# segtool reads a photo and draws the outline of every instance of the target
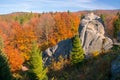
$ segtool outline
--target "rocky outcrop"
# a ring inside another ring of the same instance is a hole
[[[111,80],[120,80],[120,56],[119,56],[112,62],[111,67],[111,73],[112,77]]]
[[[82,42],[82,46],[86,54],[87,55],[88,55],[95,51],[101,52],[103,49],[104,51],[109,49],[111,48],[113,43],[111,39],[105,36],[105,32],[104,27],[102,23],[102,21],[100,17],[93,14],[94,13],[89,13],[91,14],[88,14],[82,19],[79,29],[80,38]]]
[[[68,58],[69,56],[69,54],[72,48],[72,40],[70,39],[66,39],[68,40],[64,40],[58,43],[57,45],[47,49],[43,52],[43,60],[47,66],[48,63],[49,65],[52,59],[56,59],[57,60],[60,55],[64,57],[64,58]]]
[[[103,49],[104,51],[109,49],[111,48],[113,43],[111,39],[105,36],[105,32],[104,27],[102,23],[102,21],[100,17],[95,15],[92,13],[86,15],[85,16],[81,21],[81,23],[79,27],[79,33],[82,44],[83,49],[84,49],[86,57],[88,55],[90,55],[95,51],[101,52]],[[47,49],[43,52],[43,58],[44,62],[49,63],[52,61],[50,60],[54,58],[55,59],[56,59],[61,55],[66,58],[69,57],[69,54],[72,48],[72,40],[70,39],[66,39],[68,40],[64,40],[60,42],[55,46]]]

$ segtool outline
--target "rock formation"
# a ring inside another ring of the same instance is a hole
[[[43,52],[43,60],[47,66],[48,63],[49,65],[52,59],[54,59],[58,60],[59,55],[60,56],[64,56],[62,57],[67,58],[69,57],[69,54],[72,48],[72,40],[71,39],[67,39],[67,40],[60,41],[57,45],[47,49]]]
[[[81,23],[79,27],[79,33],[82,44],[83,49],[84,49],[86,57],[87,55],[91,55],[94,51],[102,52],[103,50],[105,51],[111,48],[113,43],[111,39],[105,36],[105,33],[104,26],[103,26],[101,18],[99,16],[95,15],[92,13],[85,15],[83,19],[82,18]],[[72,40],[70,39],[66,39],[68,40],[64,40],[60,42],[55,46],[47,49],[43,52],[43,58],[44,62],[48,63],[50,62],[52,58],[56,59],[61,55],[66,58],[67,57],[69,57],[69,54],[72,48]]]
[[[99,16],[95,15],[92,13],[85,15],[81,22],[79,29],[80,38],[82,42],[82,46],[85,51],[86,55],[95,51],[101,52],[103,50],[105,51],[111,48],[113,43],[111,39],[105,36],[105,32],[103,24],[101,18]]]
[[[112,77],[111,80],[120,80],[120,56],[119,56],[112,62],[111,67],[111,73]]]

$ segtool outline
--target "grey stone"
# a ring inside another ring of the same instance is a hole
[[[81,44],[85,52],[86,57],[95,51],[101,52],[103,48],[106,51],[110,49],[111,48],[113,43],[111,39],[105,36],[105,32],[103,24],[101,18],[99,16],[95,15],[92,13],[89,14],[85,15],[85,16],[81,21],[81,23],[78,30],[79,32],[80,37],[81,41],[82,44]],[[70,39],[66,39],[68,40],[64,40],[60,42],[55,46],[47,49],[43,52],[43,61],[48,64],[50,64],[51,60],[52,59],[56,59],[56,61],[61,54],[64,58],[69,57],[70,52],[72,48],[72,40]]]
[[[84,50],[86,55],[88,55],[88,53],[93,53],[95,51],[101,52],[103,48],[105,51],[106,51],[110,49],[112,47],[113,43],[111,39],[105,36],[105,32],[103,24],[101,18],[99,16],[95,15],[92,13],[88,14],[85,16],[86,17],[82,19],[79,29],[80,38],[82,42],[82,46]]]
[[[120,80],[120,56],[118,56],[111,64],[111,74],[112,76],[111,80]]]
[[[57,45],[47,49],[43,52],[43,61],[44,61],[46,65],[50,64],[52,59],[54,59],[58,60],[58,58],[60,55],[64,57],[64,58],[68,58],[69,56],[69,54],[72,48],[72,40],[71,39],[67,39],[67,40],[60,41]]]

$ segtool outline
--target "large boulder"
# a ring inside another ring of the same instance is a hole
[[[81,20],[81,24],[80,24],[79,28],[78,32],[79,30],[80,39],[82,43],[82,46],[85,52],[86,57],[88,55],[90,55],[95,51],[101,52],[103,50],[105,51],[111,48],[113,43],[111,39],[105,36],[105,32],[104,27],[102,23],[102,21],[100,17],[95,15],[92,13],[85,15],[85,17]],[[70,52],[72,48],[72,40],[70,39],[66,39],[68,40],[64,40],[58,43],[57,45],[47,49],[43,52],[43,61],[48,64],[51,62],[51,59],[56,59],[56,61],[61,54],[64,58],[70,57],[69,56]]]
[[[72,48],[72,40],[71,39],[67,39],[67,40],[60,41],[56,46],[51,47],[47,49],[43,52],[43,61],[44,61],[46,65],[50,64],[52,59],[58,60],[59,56],[63,56],[64,58],[68,58],[69,56],[69,54]]]
[[[92,13],[85,15],[83,19],[82,18],[81,23],[79,29],[80,38],[82,42],[82,46],[86,54],[87,55],[88,55],[94,52],[95,51],[101,52],[103,50],[105,51],[111,48],[113,43],[111,39],[105,36],[105,32],[103,24],[101,18],[99,16],[95,15]]]
[[[120,56],[119,56],[112,62],[111,67],[111,73],[112,77],[111,80],[120,80]]]

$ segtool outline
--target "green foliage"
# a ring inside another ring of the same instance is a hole
[[[113,51],[119,51],[120,50],[120,46],[119,45],[115,45],[110,49]]]
[[[67,13],[70,14],[70,10],[68,10]]]
[[[3,55],[3,41],[1,37],[0,38],[0,80],[12,80],[12,74],[10,70],[10,68],[7,57],[4,53]]]
[[[109,53],[105,53],[94,57],[92,57],[88,59],[86,59],[86,60],[83,64],[83,65],[77,67],[79,68],[74,67],[77,66],[77,64],[74,65],[76,66],[72,65],[74,66],[69,65],[65,68],[58,71],[54,71],[53,73],[53,71],[49,71],[48,75],[50,80],[110,80],[111,78],[111,74],[110,76],[111,70],[111,63],[119,54],[119,52],[107,52]]]
[[[100,16],[102,20],[103,24],[105,24],[105,15],[101,14]]]
[[[10,71],[10,66],[9,66],[7,57],[1,52],[0,53],[0,80],[12,80],[12,75]]]
[[[3,40],[1,36],[0,37],[0,50],[1,52],[4,47]]]
[[[32,11],[31,13],[26,13],[23,15],[19,15],[15,17],[15,21],[18,21],[21,25],[25,23],[23,22],[26,22],[30,20],[33,16],[33,15]]]
[[[118,11],[117,15],[120,20],[120,13]]]
[[[119,18],[115,20],[114,25],[114,37],[117,38],[118,34],[120,31],[120,18]]]
[[[42,61],[42,54],[38,47],[36,43],[33,43],[32,50],[31,51],[31,55],[29,63],[30,69],[28,72],[30,73],[30,78],[33,80],[46,80],[46,70],[48,69],[44,69]]]
[[[81,20],[86,16],[82,15],[80,16],[80,20]]]
[[[74,64],[82,62],[84,59],[84,52],[81,45],[80,39],[78,35],[75,35],[72,40],[72,46],[73,46],[72,50],[70,54],[71,63]]]

